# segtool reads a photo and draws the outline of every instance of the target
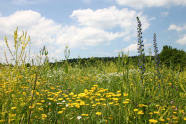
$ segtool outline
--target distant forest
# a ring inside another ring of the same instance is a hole
[[[159,55],[160,63],[162,65],[164,65],[168,67],[178,67],[184,68],[186,65],[186,52],[183,50],[179,50],[166,45],[167,46],[163,46],[163,49]],[[116,57],[100,57],[82,58],[76,58],[65,60],[60,61],[60,62],[51,63],[49,64],[53,66],[57,64],[59,66],[63,65],[66,61],[72,66],[74,66],[78,64],[82,66],[86,66],[88,64],[94,66],[95,66],[100,62],[104,63],[111,62],[115,63],[120,59],[121,62],[123,58],[124,60],[124,55],[121,54],[120,56]],[[138,61],[138,56],[129,56],[127,60],[127,64],[131,64],[135,66],[136,65],[137,67]],[[146,63],[153,62],[155,58],[154,56],[145,56],[145,61]]]

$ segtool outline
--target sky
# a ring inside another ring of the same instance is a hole
[[[29,44],[30,52],[29,56],[33,58],[38,55],[39,52],[45,45],[48,50],[48,56],[51,61],[59,61],[65,59],[64,50],[67,45],[70,50],[70,58],[106,57],[114,57],[118,56],[118,53],[122,51],[130,56],[138,55],[137,46],[138,39],[137,34],[137,22],[136,17],[139,17],[142,24],[143,39],[145,50],[145,54],[149,56],[149,47],[154,55],[153,40],[154,33],[156,33],[156,40],[159,52],[160,53],[164,45],[169,45],[175,48],[186,51],[186,0],[0,0],[0,61],[1,63],[5,62],[4,52],[6,51],[7,55],[11,59],[3,37],[7,36],[10,47],[13,51],[13,34],[17,26],[19,37],[23,31],[27,32],[27,36],[31,36],[31,40]]]

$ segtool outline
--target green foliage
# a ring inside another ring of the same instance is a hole
[[[176,67],[180,67],[182,70],[186,65],[186,52],[182,50],[179,50],[175,48],[173,48],[170,46],[166,46],[168,45],[164,46],[163,45],[163,49],[161,53],[160,54],[160,59],[161,63],[166,65],[167,67],[171,67],[175,68]]]

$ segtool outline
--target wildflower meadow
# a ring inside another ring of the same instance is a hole
[[[7,46],[7,51],[5,52],[5,56],[7,63],[6,65],[0,65],[0,124],[54,124],[116,124],[171,124],[175,123],[182,124],[186,123],[186,68],[176,69],[160,64],[160,61],[158,51],[158,42],[156,40],[156,34],[152,35],[152,42],[154,45],[154,55],[155,59],[148,58],[149,61],[145,61],[145,55],[144,51],[145,47],[143,43],[142,31],[140,19],[137,18],[138,44],[138,65],[134,65],[130,63],[128,55],[122,52],[119,55],[117,62],[108,62],[104,63],[97,59],[95,67],[87,62],[86,67],[76,62],[76,67],[67,62],[70,55],[70,50],[66,45],[65,54],[66,62],[62,65],[53,65],[49,64],[48,51],[46,47],[40,50],[40,54],[33,59],[29,59],[28,55],[30,39],[24,31],[20,36],[18,33],[18,29],[15,30],[13,47],[10,47],[9,39],[5,36],[5,42]],[[31,62],[28,67],[27,61]],[[8,55],[12,57],[8,60]]]

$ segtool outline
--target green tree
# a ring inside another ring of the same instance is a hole
[[[161,63],[166,65],[168,67],[172,66],[175,67],[179,66],[183,69],[186,65],[186,52],[182,50],[179,50],[175,48],[173,48],[170,46],[166,46],[168,45],[164,46],[163,45],[163,49],[161,53],[160,54],[160,59]]]

